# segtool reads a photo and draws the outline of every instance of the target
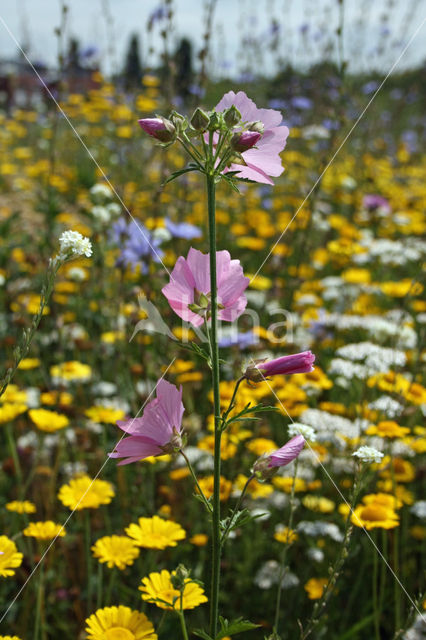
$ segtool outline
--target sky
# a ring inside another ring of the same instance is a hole
[[[426,61],[426,0],[393,0],[393,8],[389,11],[390,0],[343,0],[343,14],[339,14],[338,0],[216,0],[213,24],[211,46],[212,57],[211,70],[215,76],[227,75],[236,77],[244,73],[273,73],[284,60],[302,68],[323,58],[325,52],[336,59],[338,55],[338,43],[336,32],[339,22],[343,25],[343,56],[351,70],[365,70],[376,68],[386,73],[397,59],[419,26],[423,25],[398,64],[399,68],[414,66]],[[68,10],[63,36],[66,43],[71,36],[78,38],[82,47],[93,45],[98,47],[102,71],[121,70],[130,35],[135,32],[140,36],[142,57],[145,64],[156,66],[163,43],[159,34],[161,25],[156,24],[150,37],[147,33],[147,23],[152,13],[162,5],[161,0],[65,0]],[[61,0],[1,0],[0,5],[0,59],[15,57],[17,49],[14,37],[22,47],[25,43],[31,62],[42,61],[54,67],[58,53],[58,39],[54,32],[61,22]],[[202,47],[207,0],[173,0],[174,12],[173,29],[169,36],[171,51],[181,36],[190,37],[197,52]],[[276,52],[269,50],[275,38]],[[150,45],[156,53],[149,56]]]

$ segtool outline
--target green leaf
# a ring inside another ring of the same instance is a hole
[[[216,634],[215,640],[220,640],[225,637],[235,635],[242,632],[251,630],[259,627],[260,625],[255,624],[241,618],[236,619],[233,621],[229,621],[220,616],[219,615],[219,620],[221,629],[217,635]]]
[[[223,174],[222,177],[227,183],[235,192],[240,193],[240,191],[236,184],[235,180],[232,178],[232,174],[230,177],[230,172],[226,173],[228,174]]]
[[[214,640],[211,636],[204,631],[199,629],[193,631],[193,634],[203,639],[204,640]]]
[[[174,172],[163,182],[163,186],[179,177],[184,174],[190,172],[194,171],[198,171],[200,170],[198,166],[194,163],[190,163],[184,168],[180,170],[178,170]]]
[[[225,425],[226,426],[234,422],[248,420],[256,420],[260,418],[255,417],[249,415],[263,411],[277,411],[277,408],[272,406],[265,406],[261,404],[250,406],[250,403],[248,403],[245,408],[235,415],[230,417],[226,420]]]

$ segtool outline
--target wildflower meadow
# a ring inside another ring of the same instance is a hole
[[[107,28],[109,46],[84,50],[73,32],[79,24],[77,1],[59,2],[56,30],[44,34],[58,43],[54,60],[42,65],[2,16],[0,27],[19,49],[19,61],[0,70],[0,640],[230,640],[423,640],[426,636],[425,550],[426,405],[424,264],[426,259],[424,64],[407,57],[424,45],[426,3],[379,2],[381,9],[343,0],[300,3],[304,13],[292,2],[207,0],[203,4],[168,0],[157,4],[132,2],[135,34],[122,64],[117,62],[120,25],[111,2],[100,2],[95,15]],[[198,16],[201,27],[187,37],[181,26]],[[226,51],[233,53],[234,63],[225,65]]]

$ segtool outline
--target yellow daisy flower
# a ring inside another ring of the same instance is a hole
[[[97,540],[95,544],[91,547],[94,557],[98,558],[101,563],[107,563],[108,568],[116,567],[121,570],[133,564],[134,560],[138,557],[140,552],[134,541],[125,536],[111,535],[113,536],[105,536]]]
[[[95,406],[90,408],[85,411],[85,415],[91,419],[92,421],[100,423],[113,424],[118,420],[122,420],[125,416],[125,411],[122,410],[104,406]]]
[[[325,587],[328,582],[328,578],[312,578],[303,586],[308,595],[308,598],[312,600],[320,599],[323,593]]]
[[[158,636],[155,632],[152,624],[144,614],[125,606],[119,606],[107,607],[99,609],[86,620],[87,640],[157,640]]]
[[[27,514],[36,512],[36,506],[32,502],[28,501],[12,501],[5,505],[7,510],[21,514]]]
[[[175,573],[164,570],[160,573],[155,572],[150,574],[142,580],[142,584],[139,588],[142,593],[142,599],[155,604],[160,608],[169,610],[192,609],[203,603],[207,602],[207,598],[204,594],[204,590],[196,583],[191,581],[189,578],[185,580],[185,585],[181,600],[179,591],[172,586],[171,578]],[[157,599],[162,601],[156,601]]]
[[[22,640],[17,636],[8,636],[10,635],[5,636],[1,635],[0,638],[0,640]]]
[[[6,536],[0,536],[0,559],[0,577],[6,577],[13,576],[15,573],[14,569],[21,565],[23,558],[23,554],[18,552],[17,549],[16,544]]]
[[[375,528],[381,528],[388,529],[397,527],[399,524],[399,520],[398,516],[393,509],[377,503],[370,503],[370,504],[357,506],[351,517],[351,522],[358,527],[363,527],[368,530]]]
[[[274,534],[274,538],[279,542],[286,544],[291,544],[298,540],[298,534],[294,530],[289,528],[285,526],[279,526]]]
[[[15,419],[19,415],[23,413],[27,410],[27,406],[24,404],[13,404],[7,402],[0,406],[0,424],[9,422]]]
[[[52,378],[56,378],[60,381],[67,382],[77,381],[80,382],[85,381],[91,378],[92,371],[90,366],[77,361],[69,361],[50,367],[50,374]]]
[[[83,475],[73,479],[67,484],[63,485],[59,490],[58,497],[62,504],[73,510],[81,510],[87,508],[97,508],[102,505],[110,503],[115,494],[115,492],[111,484],[108,482],[97,479],[93,480],[87,475]]]
[[[33,537],[39,540],[50,540],[56,537],[64,537],[66,534],[65,528],[61,525],[49,520],[47,521],[32,522],[23,530],[23,534],[28,537]]]
[[[395,421],[381,421],[376,425],[372,425],[365,431],[369,435],[377,435],[383,438],[394,438],[403,437],[411,431],[408,428],[399,426]]]
[[[29,411],[29,415],[32,421],[37,427],[39,430],[50,433],[60,430],[69,425],[69,419],[64,415],[56,412],[40,408],[41,409],[32,409]]]
[[[214,476],[210,475],[203,478],[199,479],[199,484],[203,492],[207,499],[213,495]],[[220,482],[220,500],[224,501],[228,500],[231,492],[232,487],[232,483],[221,475]]]
[[[138,524],[132,523],[125,529],[126,534],[135,541],[135,544],[140,547],[156,549],[164,549],[167,547],[172,547],[177,546],[177,541],[184,539],[187,536],[185,530],[177,523],[169,520],[165,520],[156,515],[151,518],[146,518],[142,517],[138,519]]]

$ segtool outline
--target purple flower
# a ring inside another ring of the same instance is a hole
[[[211,309],[210,272],[210,255],[191,248],[186,259],[183,256],[179,257],[173,270],[170,281],[162,290],[170,305],[178,316],[196,326],[201,326]],[[232,260],[228,250],[216,252],[217,272],[217,286],[218,318],[223,320],[232,322],[242,314],[247,304],[246,296],[242,294],[249,284],[249,278],[244,277],[242,268],[239,260]]]
[[[177,238],[181,238],[189,240],[201,237],[202,233],[200,229],[192,224],[186,223],[174,223],[169,218],[165,218],[166,227],[173,237]]]
[[[138,120],[138,122],[143,130],[151,136],[163,143],[167,143],[174,139],[176,134],[176,130],[172,122],[171,122],[165,118],[147,118]]]
[[[378,207],[388,212],[391,210],[389,203],[387,199],[379,195],[375,194],[368,194],[363,197],[363,207],[368,210],[376,210]]]
[[[245,164],[232,164],[224,171],[236,171],[237,178],[245,178],[259,183],[274,184],[270,177],[280,176],[284,170],[281,164],[280,152],[284,149],[289,132],[287,126],[280,126],[283,117],[280,112],[270,109],[259,109],[255,104],[242,90],[236,94],[232,90],[224,95],[216,107],[216,111],[221,112],[233,105],[240,111],[244,123],[261,121],[265,128],[262,136],[258,141],[256,147],[243,151],[242,156]]]
[[[299,353],[282,357],[272,360],[258,363],[247,368],[244,375],[247,379],[256,382],[262,381],[267,377],[280,374],[287,375],[299,373],[306,373],[313,370],[313,364],[315,360],[315,355],[310,351],[306,351]]]
[[[255,463],[252,470],[257,477],[262,480],[268,480],[275,475],[278,469],[279,468],[287,465],[297,458],[305,445],[305,438],[301,435],[297,435],[287,442],[283,447],[271,453],[262,455]]]
[[[164,254],[160,248],[160,240],[156,238],[139,222],[132,220],[127,224],[124,218],[120,218],[112,227],[111,240],[121,248],[121,252],[116,263],[118,267],[126,267],[130,266],[133,270],[139,265],[143,274],[148,271],[147,262],[151,259],[155,262],[159,262]]]
[[[301,434],[294,437],[282,447],[268,456],[268,464],[269,468],[286,466],[296,458],[298,457],[305,444],[305,439]]]
[[[182,445],[181,433],[182,429],[181,425],[184,408],[182,401],[182,388],[178,389],[173,385],[162,379],[157,383],[157,397],[147,404],[142,417],[121,421],[117,421],[117,425],[126,433],[131,435],[120,440],[116,446],[114,452],[108,455],[112,458],[124,458],[118,465],[127,464],[138,461],[146,457],[162,455],[179,449]]]

